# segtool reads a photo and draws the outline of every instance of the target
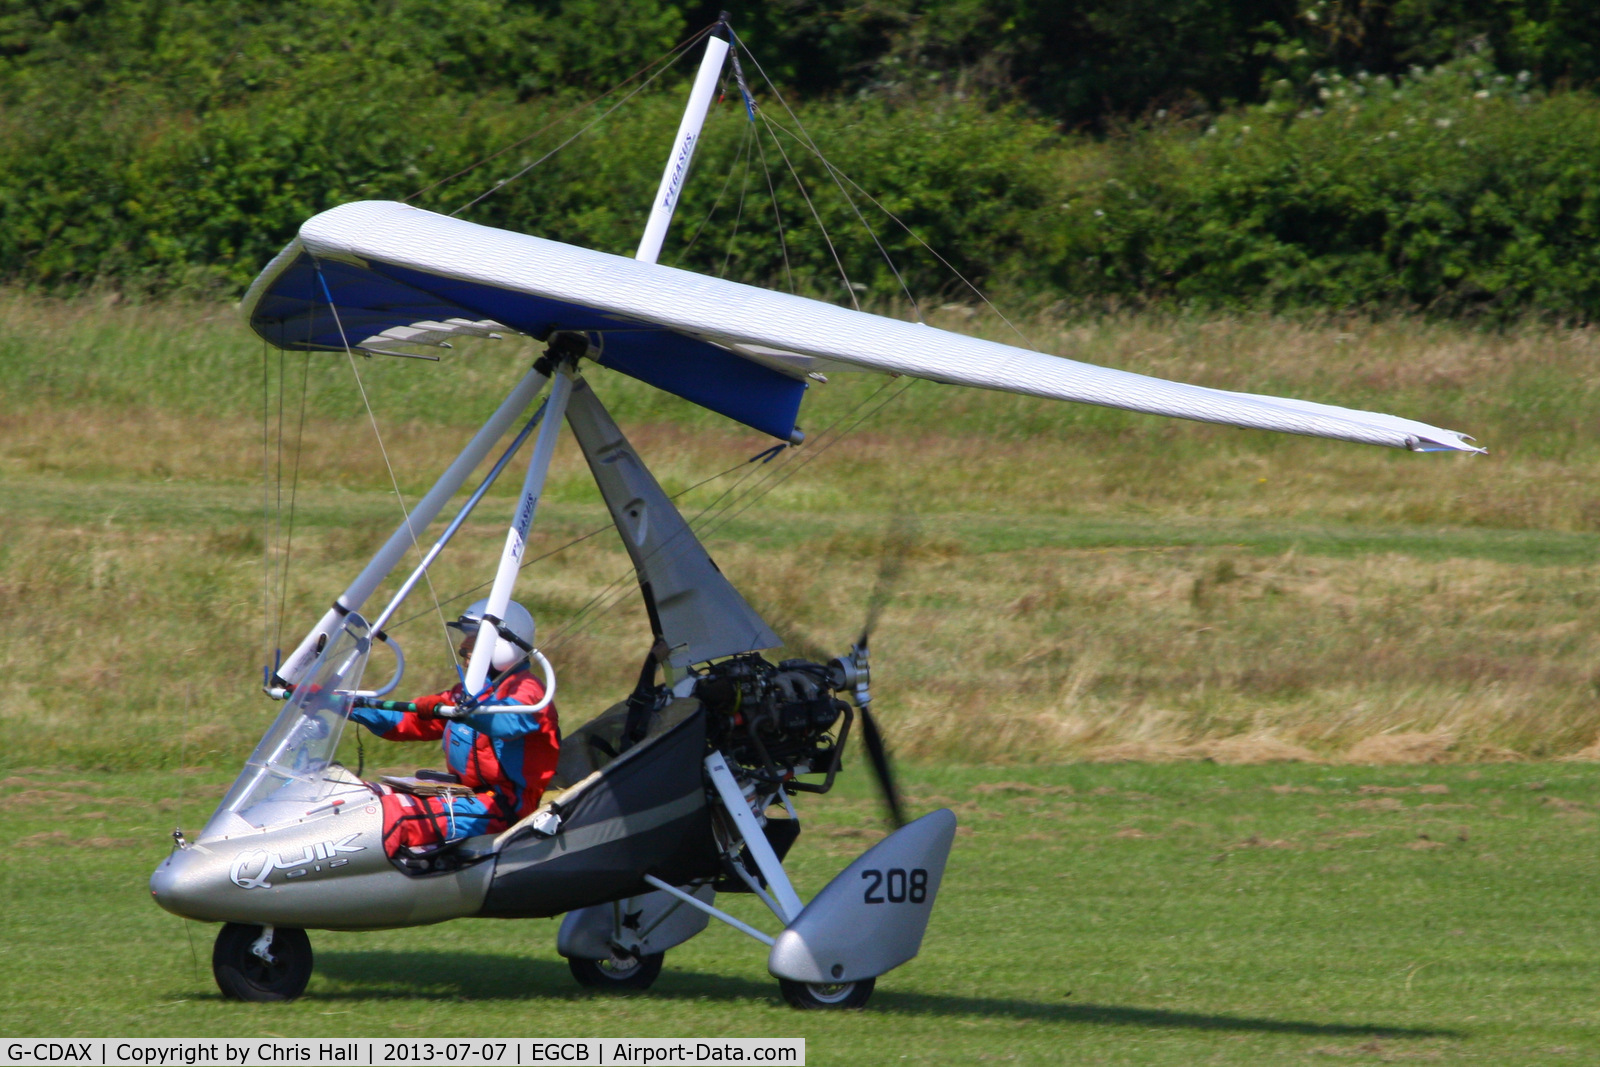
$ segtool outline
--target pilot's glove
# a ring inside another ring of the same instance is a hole
[[[419,698],[413,702],[417,715],[424,720],[432,720],[442,717],[438,709],[451,703],[451,697],[447,694],[436,694]]]

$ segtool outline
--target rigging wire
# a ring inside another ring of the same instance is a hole
[[[854,288],[837,250],[807,189],[782,145],[768,128],[768,132],[772,137],[774,145],[782,156],[790,174],[806,203],[835,263],[854,310],[860,311],[861,307]]]
[[[271,498],[270,393],[270,353],[267,341],[262,338],[262,480],[263,528],[262,532],[263,616],[263,663],[270,666],[273,661],[272,591],[275,583],[272,568],[273,535]]]
[[[681,47],[657,70],[600,115],[534,161],[528,164],[510,176],[497,182],[478,196],[449,213],[453,217],[475,205],[540,165],[599,124],[641,92],[662,74],[676,65],[696,38]],[[700,36],[709,33],[709,29],[702,32]]]
[[[772,171],[766,156],[764,144],[758,136],[755,141],[761,156],[763,171],[767,182],[772,209],[779,240],[787,288],[792,295],[797,293],[788,250],[788,246],[779,203],[772,177]]]
[[[614,522],[596,528],[538,556],[526,559],[519,565],[518,571],[541,561],[615,528]],[[678,499],[709,483],[753,462],[763,454],[758,454],[704,479],[672,495],[670,499]],[[444,599],[441,604],[450,605],[492,585],[492,579]],[[391,624],[387,629],[393,631],[423,615],[426,611],[413,614]]]
[[[815,156],[827,168],[902,229],[914,241],[936,259],[968,289],[1028,347],[1035,347],[1032,339],[994,304],[979,286],[964,275],[961,271],[902,219],[847,174],[840,169],[793,131],[768,118],[767,123],[786,134]]]
[[[830,175],[846,203],[869,236],[908,300],[915,320],[922,323],[923,318],[920,306],[894,260],[839,178],[833,166],[821,153],[799,119],[751,52],[736,38],[737,45],[751,60],[769,89],[805,135],[805,145],[816,155]],[[772,122],[765,111],[756,112],[770,128]]]
[[[387,452],[378,424],[363,383],[337,307],[319,263],[314,261],[318,278],[340,335],[349,364],[383,459],[413,547],[421,558],[424,554]],[[454,661],[455,649],[450,639],[451,635],[430,576],[424,571],[424,579],[429,589],[446,643]]]
[[[689,253],[693,249],[718,209],[741,159],[745,161],[748,174],[748,160],[746,156],[749,148],[751,137],[747,126],[746,134],[738,153],[708,211],[697,226],[690,239],[679,252],[670,265],[675,267],[680,266]],[[743,194],[741,190],[741,205]]]
[[[564,113],[541,128],[445,177],[404,197],[402,202],[408,202],[454,180],[542,135],[603,100],[658,64],[675,60],[676,56],[705,37],[713,27],[708,27],[699,31],[637,70],[622,81],[608,88],[597,96]]]
[[[631,569],[620,574],[586,602],[568,619],[553,631],[550,650],[556,650],[586,629],[616,606],[630,578],[637,578],[637,571]],[[757,472],[758,468],[752,466],[749,470],[702,509],[694,518],[685,520],[689,529],[694,532],[696,523],[702,520],[703,516]],[[675,542],[670,540],[657,548],[655,552],[664,551]],[[742,465],[750,465],[762,453],[745,461]]]
[[[916,380],[910,379],[872,410],[862,414],[844,430],[837,430],[840,425],[896,383],[894,379],[887,382],[840,416],[820,433],[815,446],[800,460],[786,462],[773,469],[742,493],[737,492],[750,473],[709,503],[687,524],[697,537],[711,536],[744,511],[792,477],[861,425],[866,419],[903,394]],[[549,650],[556,651],[586,631],[601,618],[616,607],[627,592],[627,582],[637,574],[631,570],[618,576],[553,632]],[[721,513],[706,518],[720,503]]]
[[[295,525],[298,481],[303,450],[303,438],[308,402],[309,368],[310,354],[308,349],[303,355],[303,365],[297,433],[294,449],[294,464],[291,479],[287,528],[284,540],[281,568],[281,585],[279,597],[278,629],[274,639],[277,647],[281,648],[283,626],[286,610],[288,583],[292,557],[292,548]],[[285,384],[280,375],[280,412],[282,394],[285,390]],[[282,475],[280,460],[280,488]],[[281,494],[280,490],[280,515],[281,511]],[[281,417],[280,413],[280,437],[281,433]],[[280,456],[282,443],[280,438]]]
[[[782,471],[773,472],[772,485],[747,499],[739,509],[726,512],[719,523],[707,527],[704,535],[709,536],[714,534],[751,507],[763,496],[778,488],[863,424],[867,419],[881,411],[889,404],[898,399],[917,383],[920,379],[909,378],[904,380],[893,379],[859,404],[857,408],[869,403],[880,393],[890,388],[900,381],[899,388],[870,410],[864,413],[847,427],[832,438],[811,451],[797,464],[789,464]]]
[[[750,159],[748,152],[745,156],[738,203],[732,228],[728,236],[722,263],[718,273],[719,278],[724,278],[735,251],[735,245],[741,224],[749,181]],[[747,133],[747,144],[749,136]]]
[[[276,425],[276,453],[274,499],[274,544],[279,574],[283,573],[286,567],[283,556],[283,471],[284,465],[283,450],[284,446],[283,437],[286,351],[280,349],[277,354],[277,379],[278,385]],[[280,598],[278,612],[281,632],[281,620],[286,612]]]

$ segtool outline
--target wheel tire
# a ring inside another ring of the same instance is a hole
[[[275,962],[270,964],[256,956],[250,948],[264,930],[261,926],[227,922],[219,933],[213,948],[213,974],[224,998],[252,1002],[292,1001],[304,992],[313,969],[313,955],[309,939],[304,930],[295,928],[276,928],[270,950]]]
[[[664,952],[639,956],[614,952],[611,957],[598,960],[568,956],[568,965],[574,977],[580,984],[590,988],[616,990],[643,990],[649,988],[660,974],[664,959]]]
[[[828,984],[814,984],[778,979],[780,991],[784,1000],[792,1007],[799,1010],[853,1010],[863,1008],[875,988],[875,977],[852,982]]]

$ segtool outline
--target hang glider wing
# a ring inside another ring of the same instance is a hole
[[[778,437],[790,439],[809,372],[840,366],[1188,419],[1423,451],[1480,451],[1462,434],[1403,418],[1304,401],[1217,390],[1111,369],[663,266],[479,225],[391,202],[356,202],[314,216],[254,282],[242,307],[255,331],[284,348],[392,350],[397,345],[447,343],[450,336],[508,329],[543,338],[556,329],[589,332],[601,363]]]

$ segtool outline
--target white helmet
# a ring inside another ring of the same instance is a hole
[[[536,630],[535,620],[529,611],[517,602],[508,602],[501,624],[519,641],[529,648],[533,646]],[[497,637],[490,661],[494,671],[503,671],[525,657],[525,650],[502,637]],[[488,604],[487,599],[482,599],[469,606],[456,621],[446,625],[461,631],[465,634],[476,635]]]

